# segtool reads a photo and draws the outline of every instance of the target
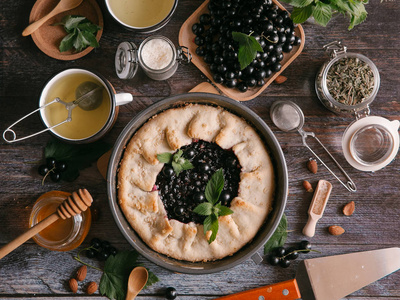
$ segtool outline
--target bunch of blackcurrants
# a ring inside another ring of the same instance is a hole
[[[96,258],[100,261],[105,261],[110,255],[114,255],[115,256],[118,252],[116,248],[111,245],[109,241],[103,240],[103,241],[98,238],[93,238],[90,243],[90,247],[86,249],[86,257],[91,258]]]
[[[311,250],[311,244],[308,240],[303,240],[296,246],[298,247],[291,247],[287,249],[283,247],[276,247],[268,257],[268,261],[271,265],[275,266],[278,265],[284,268],[286,268],[290,266],[292,260],[294,260],[298,258],[300,253],[308,253],[313,250]]]
[[[284,57],[284,52],[289,53],[293,48],[301,43],[301,39],[295,35],[295,27],[287,11],[281,9],[270,0],[210,0],[208,5],[209,13],[200,15],[199,22],[192,25],[192,31],[196,36],[193,42],[197,45],[196,54],[202,57],[209,67],[213,75],[213,80],[219,84],[223,84],[229,88],[235,88],[244,93],[250,88],[264,85],[266,79],[270,77],[273,73],[281,70],[281,62]],[[257,52],[257,56],[246,68],[242,69],[238,59],[239,44],[233,39],[232,32],[240,32],[254,37],[262,48],[264,52]]]
[[[47,157],[49,158],[46,158],[46,164],[39,165],[38,172],[41,176],[44,176],[43,180],[43,182],[48,175],[52,181],[55,182],[59,182],[61,179],[62,173],[66,171],[67,169],[67,165],[66,163],[62,161],[57,161],[55,158],[51,157]]]

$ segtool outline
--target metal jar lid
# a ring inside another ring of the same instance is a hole
[[[400,123],[398,120],[391,121],[385,118],[376,116],[367,116],[352,123],[345,131],[342,140],[342,146],[344,155],[349,164],[355,168],[362,171],[376,171],[388,165],[395,157],[399,148],[399,135],[398,131]]]
[[[116,72],[119,78],[124,79],[130,79],[135,76],[139,66],[138,57],[137,47],[134,43],[130,42],[123,42],[119,44],[115,57],[115,66]]]

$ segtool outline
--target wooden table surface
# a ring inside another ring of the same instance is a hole
[[[371,106],[371,114],[393,120],[400,119],[399,89],[400,85],[400,23],[398,19],[400,8],[398,0],[373,0],[367,5],[368,19],[351,31],[347,30],[348,22],[341,15],[324,28],[310,23],[304,24],[306,38],[304,51],[283,73],[288,79],[283,85],[273,84],[258,97],[244,104],[260,115],[273,131],[280,143],[287,161],[290,189],[285,213],[288,219],[288,247],[306,238],[301,233],[307,219],[307,212],[312,196],[303,189],[302,180],[308,180],[315,186],[319,179],[329,180],[333,185],[333,190],[323,217],[317,225],[316,235],[310,239],[314,248],[323,254],[309,253],[307,258],[399,246],[400,236],[400,204],[398,192],[400,183],[400,162],[396,158],[390,165],[374,173],[357,171],[345,161],[341,148],[341,136],[354,117],[335,115],[323,107],[314,92],[314,78],[320,66],[327,58],[322,49],[323,44],[339,39],[352,51],[366,55],[377,65],[381,78],[379,93]],[[21,32],[28,23],[29,14],[34,1],[1,1],[0,25],[1,57],[0,131],[38,106],[38,96],[46,80],[53,74],[67,67],[89,68],[102,74],[113,84],[117,92],[130,92],[134,98],[132,103],[122,107],[116,124],[104,140],[112,144],[132,117],[150,105],[168,96],[185,93],[206,79],[194,65],[181,65],[175,75],[166,81],[153,81],[141,73],[133,80],[119,80],[114,71],[114,57],[117,45],[123,41],[132,41],[138,44],[147,36],[127,31],[114,22],[100,3],[104,17],[104,30],[99,49],[76,61],[58,61],[43,54],[35,45],[30,37],[22,37]],[[15,144],[0,143],[0,247],[26,230],[32,205],[41,194],[53,190],[73,191],[84,186],[91,191],[95,199],[94,205],[101,213],[99,219],[93,223],[88,236],[80,249],[88,244],[93,237],[108,240],[120,250],[132,249],[116,226],[109,209],[105,182],[94,165],[84,170],[76,181],[55,183],[48,181],[42,186],[41,179],[36,170],[38,165],[29,162],[42,160],[44,147],[50,138],[47,133]],[[47,299],[59,296],[65,299],[80,298],[102,298],[98,292],[88,297],[81,289],[75,295],[68,291],[67,282],[80,264],[71,258],[76,252],[53,252],[40,247],[31,240],[0,261],[0,298],[32,298]],[[172,273],[142,258],[142,262],[160,278],[159,282],[140,294],[139,299],[164,299],[165,287],[174,286],[179,294],[178,299],[209,299],[294,278],[298,260],[286,269],[263,264],[257,265],[250,259],[232,269],[209,275],[189,275]],[[302,146],[299,134],[281,132],[272,124],[269,114],[271,103],[281,99],[293,100],[304,110],[306,121],[305,130],[314,132],[335,156],[357,185],[357,193],[349,193],[321,166],[317,174],[310,173],[304,166],[311,154]],[[400,272],[396,272],[350,295],[347,299],[400,299]],[[171,21],[157,33],[168,37],[177,45],[180,26],[202,2],[201,0],[181,0]],[[25,122],[26,132],[36,131],[43,128],[37,116]],[[341,211],[343,205],[353,200],[357,206],[354,215],[346,218]],[[341,236],[328,235],[327,227],[331,225],[340,225],[347,231]],[[101,273],[90,269],[87,279],[99,282]],[[92,261],[97,267],[103,264]]]

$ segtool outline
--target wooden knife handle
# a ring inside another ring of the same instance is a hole
[[[300,292],[297,284],[296,279],[286,281],[266,286],[230,295],[225,296],[217,299],[245,300],[258,300],[262,299],[269,300],[293,300],[301,298]],[[265,298],[260,298],[261,295]]]

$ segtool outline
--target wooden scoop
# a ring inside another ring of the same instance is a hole
[[[128,281],[126,300],[132,300],[136,298],[136,297],[143,288],[147,282],[148,278],[148,272],[146,268],[142,267],[135,267],[131,272]]]
[[[59,219],[65,219],[70,218],[86,210],[92,204],[93,200],[89,192],[85,189],[80,189],[76,192],[73,192],[72,195],[65,199],[59,206],[55,212],[43,220],[15,239],[0,249],[0,259],[1,259],[38,233]]]
[[[23,36],[27,36],[31,34],[39,28],[48,20],[54,16],[63,12],[66,11],[70,10],[77,7],[81,4],[83,0],[60,0],[60,1],[54,9],[49,13],[40,19],[32,23],[28,26],[25,29],[22,33]]]

